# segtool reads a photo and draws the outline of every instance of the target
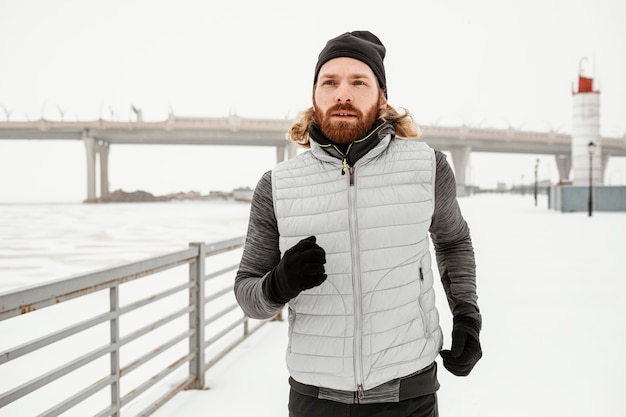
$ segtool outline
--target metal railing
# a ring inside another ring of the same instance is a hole
[[[234,299],[232,287],[234,281],[232,272],[238,267],[238,262],[224,266],[244,243],[243,237],[211,244],[193,243],[186,249],[132,263],[0,294],[0,332],[0,415],[22,415],[56,416],[66,413],[70,414],[120,417],[124,415],[148,416],[183,389],[203,389],[205,385],[205,372],[234,347],[266,322],[260,321],[251,327]],[[37,392],[58,384],[45,395],[37,396]],[[210,273],[205,272],[209,256],[213,268]],[[43,398],[54,399],[52,404],[44,404]]]

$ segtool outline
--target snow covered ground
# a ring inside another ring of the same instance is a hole
[[[471,228],[477,259],[479,303],[483,314],[484,328],[481,336],[484,356],[468,378],[454,377],[441,366],[439,399],[441,416],[483,417],[626,416],[626,392],[623,377],[626,373],[626,213],[596,212],[591,218],[585,213],[561,213],[548,210],[543,195],[535,208],[532,196],[478,195],[460,199],[462,210]],[[186,246],[188,241],[217,240],[244,234],[248,207],[228,204],[215,206],[179,203],[168,205],[68,206],[3,206],[0,215],[0,291],[99,268]],[[287,416],[288,377],[284,362],[287,329],[285,322],[270,322],[207,372],[207,390],[182,392],[156,412],[155,417],[246,416]],[[441,286],[437,285],[439,306],[446,347],[450,344],[451,319]]]
[[[480,195],[461,199],[462,209],[472,231],[478,267],[478,288],[484,323],[482,335],[483,358],[468,378],[454,377],[440,365],[440,416],[486,417],[626,416],[625,377],[626,369],[626,213],[596,212],[591,218],[585,213],[560,213],[547,210],[546,199],[540,198],[537,208],[531,196]],[[287,416],[288,384],[284,361],[286,341],[286,323],[274,322],[267,325],[207,373],[207,391],[183,391],[156,413],[156,417],[245,416]],[[438,301],[445,338],[444,345],[449,347],[451,318],[439,285]]]

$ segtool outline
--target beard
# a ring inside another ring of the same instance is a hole
[[[322,114],[315,112],[314,118],[317,125],[325,136],[334,143],[339,144],[349,144],[357,140],[366,136],[372,128],[378,116],[377,104],[372,105],[364,114],[349,103],[344,104],[338,104],[330,108]],[[332,121],[331,115],[342,110],[349,111],[356,114],[356,121],[352,122],[344,121]]]

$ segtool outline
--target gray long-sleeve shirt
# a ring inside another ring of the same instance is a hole
[[[435,205],[430,230],[442,283],[453,315],[476,315],[480,312],[477,304],[475,262],[473,247],[468,226],[461,213],[456,197],[456,184],[453,173],[443,153],[436,151]],[[242,259],[235,280],[235,294],[239,304],[246,314],[253,318],[263,319],[273,317],[283,306],[271,302],[263,296],[262,283],[266,275],[280,262],[279,234],[273,206],[271,175],[271,170],[262,176],[256,187],[251,205],[249,224]]]

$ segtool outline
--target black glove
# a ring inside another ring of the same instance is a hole
[[[317,245],[315,236],[311,236],[300,241],[294,246],[286,251],[283,256],[278,265],[272,270],[263,283],[263,292],[266,297],[273,302],[279,304],[284,304],[291,299],[297,296],[301,291],[315,287],[325,281],[327,277],[324,266],[326,261],[324,249]]]
[[[481,321],[479,315],[477,319],[471,316],[458,316],[453,319],[452,341],[451,350],[442,350],[440,353],[443,360],[444,367],[453,374],[457,376],[467,376],[482,356],[482,352],[479,337],[479,333],[481,329]]]

